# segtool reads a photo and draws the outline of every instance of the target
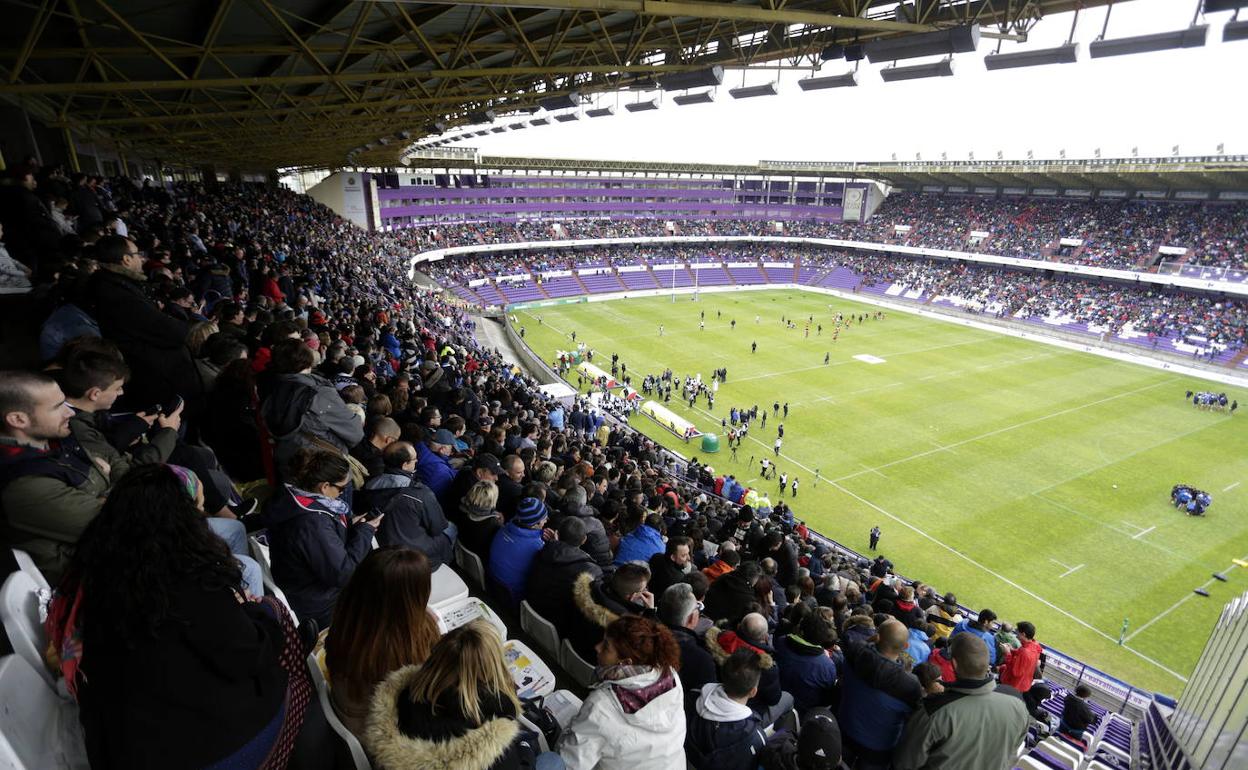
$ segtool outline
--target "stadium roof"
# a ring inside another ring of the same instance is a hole
[[[828,46],[971,24],[980,26],[984,36],[1020,39],[1045,15],[1106,4],[1107,0],[783,0],[452,0],[440,3],[381,0],[0,0],[5,23],[0,30],[0,94],[52,126],[116,142],[132,151],[179,163],[215,164],[225,168],[336,167],[349,162],[370,166],[394,165],[411,140],[472,121],[471,113],[514,114],[554,95],[588,94],[649,85],[662,74],[702,70],[713,64],[739,68],[773,63],[810,67]]]
[[[755,165],[570,159],[475,155],[469,151],[434,151],[413,156],[407,163],[413,169],[465,169],[567,173],[616,173],[654,175],[678,174],[732,176],[750,175],[793,176],[817,176],[884,181],[895,187],[920,190],[926,187],[969,190],[979,187],[1020,189],[1160,191],[1171,193],[1182,191],[1248,191],[1248,156],[1233,156],[1025,161],[855,162],[761,161]]]

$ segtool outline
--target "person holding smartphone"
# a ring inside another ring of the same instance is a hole
[[[285,484],[264,516],[271,552],[273,574],[299,619],[312,618],[323,628],[329,625],[338,594],[347,583],[356,567],[370,553],[376,532],[385,517],[379,512],[356,516],[342,493],[350,486],[350,466],[342,455],[327,450],[303,449],[294,456],[292,482]]]

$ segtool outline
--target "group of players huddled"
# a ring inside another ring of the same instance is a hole
[[[1190,401],[1197,409],[1224,411],[1228,410],[1232,414],[1238,409],[1238,400],[1230,400],[1226,393],[1217,393],[1204,391],[1195,392],[1188,390],[1185,399]]]
[[[1209,493],[1185,484],[1178,484],[1173,487],[1171,498],[1176,508],[1183,510],[1190,516],[1203,516],[1212,502],[1212,498]]]

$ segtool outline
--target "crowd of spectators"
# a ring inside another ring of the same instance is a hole
[[[1171,340],[1213,353],[1242,348],[1248,339],[1248,309],[1243,301],[1205,292],[1180,290],[1156,285],[1093,279],[1065,273],[1051,274],[975,263],[834,249],[812,245],[720,244],[703,247],[686,244],[551,249],[541,253],[545,264],[569,270],[581,260],[617,266],[632,264],[666,265],[672,262],[707,261],[736,262],[792,261],[824,272],[841,266],[854,272],[863,287],[896,284],[930,297],[949,297],[972,311],[1030,319],[1062,319],[1066,323],[1086,325],[1090,330],[1112,336],[1128,332],[1159,340]],[[495,260],[491,255],[471,258],[474,273],[482,277],[518,269],[535,281],[540,268],[515,267],[523,253],[509,252]],[[435,279],[455,286],[458,256],[426,267]]]
[[[812,220],[787,221],[780,230],[769,220],[718,219],[669,221],[658,219],[639,219],[495,222],[418,227],[402,231],[404,243],[417,251],[456,246],[530,241],[626,237],[768,235],[831,238],[979,253],[1026,259],[1066,261],[1103,267],[1146,269],[1165,259],[1237,270],[1248,269],[1248,203],[1161,202],[1130,199],[1060,199],[950,195],[895,191],[866,222],[835,223]],[[1162,245],[1188,250],[1180,259],[1158,253]],[[1080,242],[1080,246],[1061,246],[1062,238]]]
[[[558,403],[477,338],[464,309],[404,278],[412,243],[396,235],[363,233],[304,196],[258,186],[153,185],[97,180],[69,201],[76,232],[54,234],[42,190],[62,183],[54,170],[23,166],[12,172],[0,211],[14,256],[36,284],[31,313],[42,322],[38,366],[0,371],[0,492],[9,542],[29,552],[57,589],[48,610],[49,662],[77,703],[92,767],[281,768],[298,756],[303,719],[312,696],[304,660],[322,630],[333,706],[379,767],[538,767],[668,769],[838,768],[1001,768],[1012,759],[1032,723],[1022,696],[1038,673],[1041,650],[1030,622],[998,627],[991,609],[963,619],[952,596],[897,578],[889,561],[845,558],[812,534],[785,504],[760,512],[718,498],[716,473],[695,459],[680,469],[653,442],[581,401]],[[440,635],[428,607],[431,577],[459,542],[483,559],[493,603],[509,612],[527,598],[596,669],[585,703],[546,754],[517,721],[521,710],[497,634],[478,621]],[[256,579],[247,533],[264,536],[288,609]],[[521,232],[481,232],[482,240]]]

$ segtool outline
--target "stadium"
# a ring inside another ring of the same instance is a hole
[[[0,768],[58,768],[841,770],[1227,770],[1248,767],[1248,445],[1238,399],[1248,399],[1248,149],[1230,84],[1248,61],[1248,0],[946,0],[795,2],[612,0],[79,2],[0,0],[8,23],[0,33],[0,561]]]

